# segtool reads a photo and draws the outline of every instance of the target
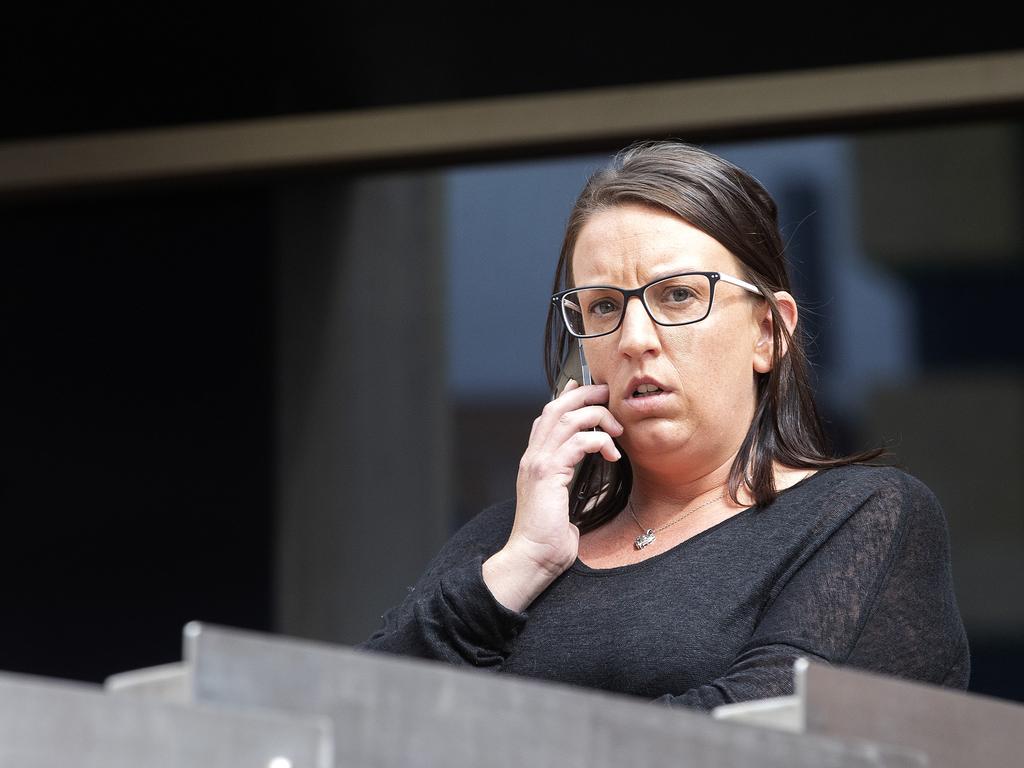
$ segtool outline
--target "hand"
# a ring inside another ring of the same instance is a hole
[[[546,405],[542,413],[534,422],[527,448],[520,462],[517,484],[517,506],[512,532],[503,550],[485,564],[484,578],[496,598],[508,607],[521,611],[552,581],[575,562],[578,552],[580,531],[568,518],[568,496],[576,465],[589,453],[601,453],[608,461],[617,461],[621,456],[612,439],[624,430],[605,405],[609,397],[608,385],[580,386],[573,380],[557,398]],[[596,425],[605,431],[592,430]]]

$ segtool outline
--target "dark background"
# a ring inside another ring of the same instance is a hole
[[[442,6],[291,2],[265,6],[212,4],[196,10],[187,4],[156,4],[105,11],[96,5],[16,12],[2,33],[5,113],[0,138],[32,137],[451,100],[901,60],[1017,49],[1024,46],[1024,32],[1006,20],[965,18],[964,9],[931,9],[927,18],[902,26],[892,18],[872,19],[866,13],[829,10],[827,24],[808,25],[806,19],[751,16],[749,12],[698,14],[649,8],[607,10],[554,4],[495,6],[467,11]]]
[[[192,619],[273,631],[273,402],[272,179],[254,181],[164,185],[125,193],[73,194],[0,200],[0,334],[3,369],[0,403],[0,504],[6,525],[6,553],[0,562],[5,610],[0,669],[94,681],[116,672],[178,659],[181,626]],[[1024,41],[1013,25],[990,20],[985,29],[971,29],[958,10],[936,11],[909,30],[832,18],[832,26],[810,31],[799,22],[751,20],[739,29],[735,18],[666,17],[646,6],[602,12],[581,8],[573,18],[506,5],[463,13],[437,6],[407,8],[289,5],[220,7],[191,12],[179,5],[106,10],[94,5],[13,12],[0,33],[3,91],[0,141],[223,120],[906,59],[1022,48]],[[1006,676],[1015,648],[975,647],[974,689],[1020,698],[1020,672]]]

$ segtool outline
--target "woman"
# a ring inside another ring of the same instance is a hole
[[[757,180],[717,156],[680,142],[634,144],[588,181],[572,211],[563,243],[546,333],[550,384],[580,347],[594,384],[569,383],[535,421],[519,470],[516,499],[488,508],[464,526],[440,552],[403,603],[385,614],[383,627],[361,648],[433,658],[648,697],[666,704],[707,709],[725,703],[792,693],[792,662],[801,656],[965,689],[970,655],[952,587],[946,524],[937,500],[921,482],[895,468],[865,465],[882,451],[837,458],[829,456],[808,380],[795,300],[790,292],[775,204]]]

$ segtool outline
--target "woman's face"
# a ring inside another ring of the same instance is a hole
[[[662,326],[654,323],[639,300],[629,300],[620,328],[607,336],[584,340],[584,349],[594,382],[609,385],[609,408],[626,430],[618,440],[638,466],[689,466],[696,472],[718,468],[737,451],[752,421],[755,404],[755,373],[767,369],[765,339],[770,349],[771,323],[767,303],[734,284],[718,282],[710,315],[700,322],[682,326]],[[572,274],[574,286],[603,285],[634,289],[660,277],[688,271],[715,271],[742,278],[739,262],[721,243],[668,212],[637,204],[624,204],[595,214],[580,230],[572,257]],[[638,395],[638,379],[660,388],[661,393]]]

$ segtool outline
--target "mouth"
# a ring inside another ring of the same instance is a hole
[[[653,401],[658,400],[660,396],[666,395],[671,391],[660,382],[648,376],[638,376],[631,380],[625,388],[625,398],[628,402],[637,403],[644,401]]]
[[[647,397],[664,392],[664,390],[656,385],[652,384],[642,384],[634,390],[631,395],[632,398],[640,398]]]

